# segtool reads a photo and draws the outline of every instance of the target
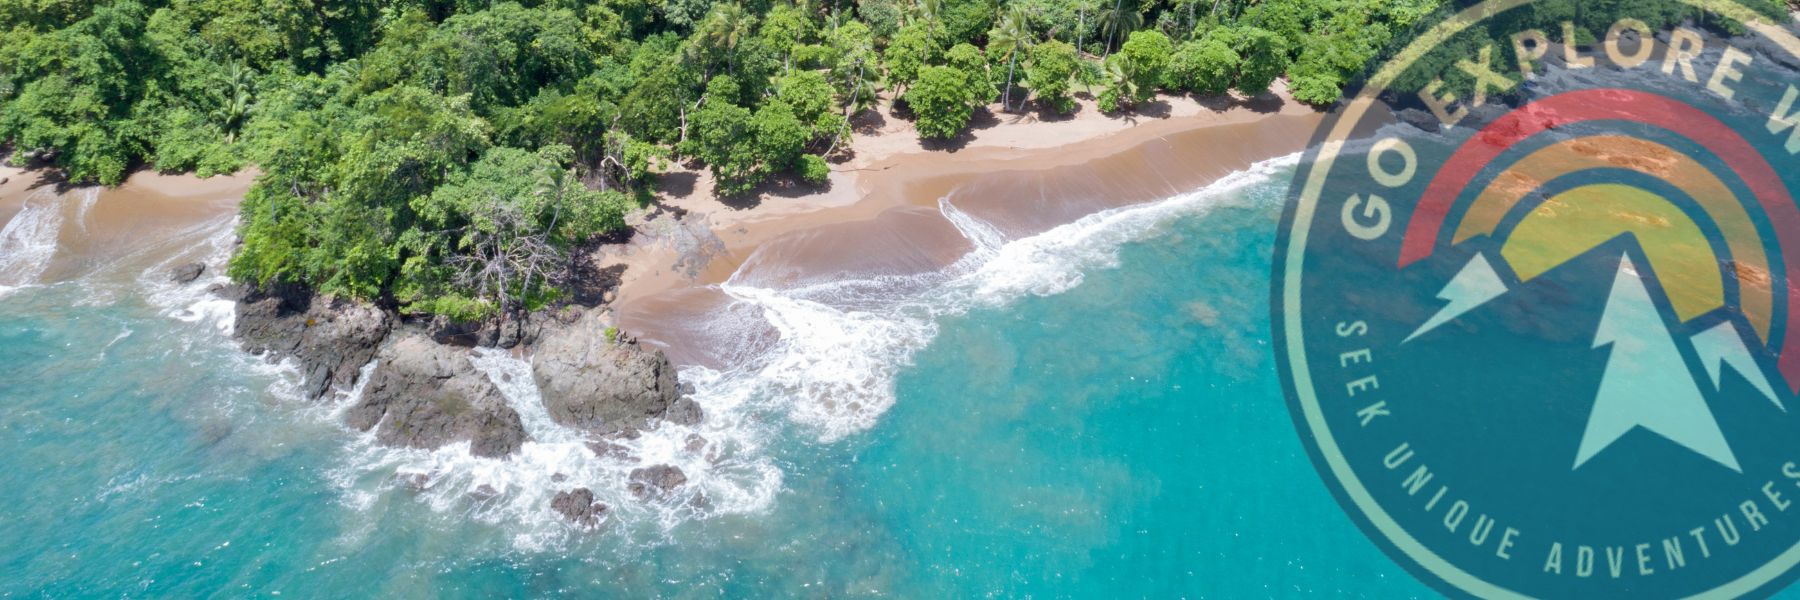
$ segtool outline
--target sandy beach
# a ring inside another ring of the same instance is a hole
[[[202,179],[189,175],[138,172],[119,187],[65,186],[46,178],[42,172],[0,166],[0,220],[5,223],[4,235],[0,235],[0,285],[45,284],[99,277],[123,280],[144,276],[146,272],[188,262],[208,262],[212,268],[222,268],[238,204],[256,176],[254,170]]]
[[[766,194],[751,206],[733,207],[711,198],[707,177],[680,171],[664,177],[693,177],[695,193],[664,202],[689,212],[682,217],[665,214],[642,224],[632,243],[603,249],[602,262],[626,267],[614,304],[618,326],[666,348],[679,363],[715,365],[731,361],[716,351],[743,345],[729,338],[766,336],[771,332],[706,325],[730,300],[715,285],[727,280],[761,287],[786,288],[836,280],[848,274],[905,275],[940,269],[970,251],[969,238],[942,214],[940,199],[1011,240],[1032,235],[1101,210],[1165,198],[1197,189],[1260,161],[1301,151],[1323,115],[1288,98],[1278,82],[1278,90],[1264,97],[1203,104],[1187,97],[1163,97],[1141,115],[1104,116],[1086,99],[1074,115],[1057,121],[997,112],[951,150],[920,140],[907,122],[887,117],[882,128],[856,136],[853,159],[834,167],[829,190],[803,195]]]

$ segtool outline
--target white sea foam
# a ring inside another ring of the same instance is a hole
[[[36,284],[38,278],[48,267],[58,248],[58,238],[62,227],[65,196],[56,194],[50,186],[35,189],[26,199],[21,209],[0,230],[0,295]]]
[[[939,319],[978,307],[999,307],[1027,295],[1054,295],[1081,285],[1085,271],[1116,266],[1118,248],[1178,218],[1200,214],[1238,198],[1245,187],[1269,181],[1299,163],[1299,153],[1261,162],[1196,191],[1159,201],[1102,211],[1035,235],[1010,241],[999,229],[961,210],[948,198],[940,201],[940,213],[970,241],[973,250],[941,271],[906,277],[883,276],[784,289],[753,287],[732,279],[719,288],[741,305],[752,306],[781,338],[763,355],[720,371],[696,366],[683,372],[683,377],[696,381],[701,397],[728,395],[745,397],[738,402],[768,406],[809,430],[821,441],[832,442],[872,427],[894,403],[894,378],[912,362],[912,357],[935,337]]]
[[[556,548],[577,530],[548,508],[558,491],[584,486],[609,507],[607,527],[656,535],[690,519],[765,511],[774,503],[785,476],[770,447],[792,423],[805,435],[829,443],[874,427],[894,403],[894,380],[936,335],[939,319],[978,307],[1000,306],[1024,296],[1056,294],[1080,285],[1085,271],[1115,265],[1118,248],[1175,219],[1234,201],[1242,187],[1267,181],[1298,161],[1295,155],[1261,163],[1200,190],[1161,201],[1101,212],[1033,236],[1014,240],[945,199],[939,210],[970,242],[973,250],[941,271],[907,276],[874,276],[775,290],[730,280],[719,288],[736,302],[722,312],[762,320],[780,338],[720,369],[685,367],[680,377],[693,386],[706,417],[698,426],[661,425],[632,439],[611,440],[618,448],[601,456],[590,449],[587,435],[551,421],[532,379],[529,363],[502,351],[476,350],[469,360],[495,383],[521,419],[530,439],[518,453],[503,459],[473,458],[464,443],[431,450],[384,447],[371,434],[349,435],[343,461],[328,472],[346,506],[358,510],[409,497],[443,515],[502,525],[516,548]],[[213,343],[226,343],[232,328],[232,302],[211,296],[207,287],[225,280],[222,269],[232,249],[232,220],[202,224],[178,237],[201,240],[202,251],[173,254],[138,277],[138,287],[167,318],[211,326]],[[300,400],[300,371],[291,360],[274,363],[242,354],[243,368],[260,370],[273,383],[268,392],[284,399],[303,418],[339,424],[346,409],[360,400],[376,364],[364,366],[357,388],[341,391],[325,404]],[[679,467],[690,480],[672,498],[641,498],[628,491],[631,470],[663,464]],[[49,239],[54,251],[54,210],[40,220],[10,223],[0,243]],[[208,276],[187,284],[170,283],[166,274],[177,258],[205,262]]]
[[[833,442],[873,427],[894,403],[894,380],[937,333],[937,320],[975,307],[1001,305],[1028,294],[1056,294],[1081,284],[1083,271],[1114,265],[1119,247],[1174,219],[1200,213],[1233,200],[1243,187],[1271,179],[1298,160],[1293,156],[1268,161],[1195,192],[1162,201],[1105,211],[1031,237],[1009,240],[997,229],[944,200],[939,209],[971,242],[972,251],[941,271],[904,277],[888,275],[779,289],[758,287],[732,279],[719,288],[736,302],[725,313],[753,313],[780,335],[778,342],[725,368],[688,367],[681,372],[707,416],[695,427],[664,424],[633,439],[610,441],[619,448],[603,457],[589,449],[587,435],[552,422],[532,381],[529,363],[501,350],[477,350],[469,359],[500,388],[532,439],[506,459],[472,458],[465,443],[431,450],[383,448],[368,434],[351,444],[349,459],[332,475],[352,508],[370,508],[394,487],[411,488],[417,499],[437,512],[514,526],[512,544],[529,550],[559,546],[575,529],[547,508],[556,492],[584,486],[610,507],[608,527],[666,532],[684,520],[767,510],[781,488],[784,474],[768,448],[787,421],[821,442]],[[661,463],[679,467],[690,480],[672,499],[638,498],[627,490],[631,470]],[[361,394],[354,393],[340,401],[332,420]]]
[[[735,410],[727,398],[703,405],[709,416],[699,427],[665,424],[640,433],[636,439],[611,440],[619,448],[603,457],[592,451],[588,435],[553,422],[531,377],[530,364],[501,350],[477,349],[470,357],[471,363],[493,381],[519,416],[529,438],[517,453],[502,459],[471,457],[467,443],[430,450],[393,448],[377,445],[372,434],[360,436],[348,449],[348,460],[332,472],[331,478],[345,493],[346,505],[365,510],[395,487],[411,489],[417,499],[437,512],[511,527],[515,547],[538,550],[560,546],[577,530],[549,508],[557,492],[585,486],[609,508],[606,526],[637,530],[646,527],[660,535],[684,521],[716,515],[748,513],[767,509],[780,489],[782,473],[761,449],[763,433]],[[653,465],[670,465],[681,469],[689,481],[669,497],[639,496],[629,492],[628,480],[632,470]],[[340,420],[342,410],[360,399],[361,388],[344,395],[328,418]],[[362,380],[366,382],[372,369],[365,369]]]

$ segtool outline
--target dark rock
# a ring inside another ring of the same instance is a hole
[[[669,465],[656,465],[633,470],[628,476],[628,491],[641,498],[659,498],[666,497],[677,488],[687,482],[687,477],[679,468]]]
[[[698,434],[689,434],[684,440],[684,448],[689,452],[698,452],[702,450],[706,447],[707,441],[704,437]]]
[[[247,285],[236,283],[226,284],[216,283],[211,285],[206,289],[207,293],[219,298],[235,302],[243,300],[251,294],[251,288]]]
[[[619,444],[602,440],[589,442],[587,446],[597,457],[604,458],[611,458],[630,459],[633,455],[632,451],[628,448]]]
[[[346,413],[346,424],[361,431],[376,428],[377,440],[385,445],[424,448],[435,448],[462,441],[471,441],[471,454],[482,457],[501,457],[515,453],[527,438],[519,416],[507,403],[496,386],[470,363],[465,350],[437,344],[421,336],[407,335],[382,348],[378,357],[379,363],[366,387],[361,401]]]
[[[577,488],[557,493],[551,503],[551,508],[579,526],[590,528],[596,526],[609,510],[609,505],[595,501],[593,492],[587,488]]]
[[[431,474],[415,472],[413,473],[396,473],[395,479],[412,491],[422,491],[428,488],[431,482],[432,478]]]
[[[181,265],[174,268],[170,273],[170,278],[172,282],[183,284],[189,283],[199,278],[205,271],[205,264],[194,262]]]
[[[648,427],[653,420],[665,415],[678,398],[678,386],[674,367],[661,351],[643,347],[631,341],[615,341],[616,334],[609,332],[598,310],[590,310],[572,324],[548,329],[534,348],[532,360],[533,374],[551,418],[560,424],[602,434],[612,434]],[[697,420],[696,407],[683,407],[679,417],[686,420]]]
[[[500,492],[495,488],[488,484],[482,484],[469,494],[470,497],[478,501],[485,501],[499,496]]]
[[[560,483],[564,482],[568,480],[568,475],[561,473],[554,473],[551,479],[553,483]]]
[[[388,313],[372,305],[340,299],[315,298],[307,290],[290,286],[277,286],[270,290],[252,291],[237,302],[235,334],[250,352],[276,357],[291,356],[299,362],[304,379],[303,390],[308,398],[320,398],[334,387],[347,388],[355,384],[361,368],[371,360],[392,327],[393,319]]]
[[[545,329],[564,326],[575,321],[580,315],[580,309],[571,306],[534,312],[520,318],[509,318],[503,323],[493,319],[475,322],[455,321],[443,316],[436,316],[425,324],[425,329],[432,338],[440,343],[463,346],[484,346],[510,349],[520,345],[530,345],[536,342]]]
[[[676,424],[690,426],[699,424],[703,419],[703,411],[697,402],[687,397],[681,397],[670,405],[663,417],[665,421]]]

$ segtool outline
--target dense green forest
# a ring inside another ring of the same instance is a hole
[[[41,161],[79,183],[117,184],[134,168],[225,174],[253,164],[262,172],[241,206],[241,247],[229,270],[239,280],[303,284],[323,293],[382,301],[408,311],[474,319],[530,309],[557,297],[579,244],[624,228],[624,213],[646,201],[666,160],[705,165],[723,195],[748,193],[772,177],[819,182],[846,148],[853,116],[893,97],[925,137],[955,138],[984,105],[1008,112],[1073,110],[1075,93],[1090,93],[1103,111],[1130,111],[1159,93],[1263,93],[1281,76],[1305,103],[1329,104],[1379,55],[1450,7],[1433,0],[572,0],[0,0],[0,135],[18,162]],[[1547,20],[1581,17],[1566,3],[1539,16]],[[1606,22],[1582,23],[1583,32],[1605,31]],[[1690,17],[1674,8],[1666,21]]]

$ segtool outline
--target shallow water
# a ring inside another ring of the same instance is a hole
[[[503,385],[537,441],[508,462],[467,459],[455,448],[434,452],[383,450],[335,422],[344,399],[315,405],[292,399],[293,372],[238,353],[221,332],[230,322],[198,289],[160,283],[156,275],[56,283],[14,290],[0,304],[0,457],[0,532],[0,594],[71,596],[297,595],[301,597],[551,595],[695,597],[1244,597],[1318,595],[1385,598],[1430,595],[1358,533],[1317,479],[1290,424],[1268,346],[1267,271],[1290,160],[1267,164],[1200,193],[1095,215],[1027,238],[1011,239],[947,204],[941,209],[974,249],[945,269],[781,288],[729,281],[715,327],[764,332],[717,369],[687,367],[709,416],[699,430],[652,433],[631,447],[644,461],[682,463],[706,502],[634,503],[620,494],[628,464],[594,459],[554,424],[535,419],[520,362],[495,354],[476,361]],[[592,487],[618,508],[600,532],[575,532],[547,511],[555,472]],[[690,432],[708,440],[698,454],[682,448]]]

